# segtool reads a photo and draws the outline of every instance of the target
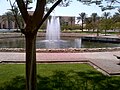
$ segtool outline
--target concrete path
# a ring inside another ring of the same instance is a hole
[[[113,52],[93,52],[77,53],[37,53],[37,62],[46,63],[44,62],[48,63],[53,62],[51,63],[56,62],[56,63],[59,62],[91,62],[89,63],[95,66],[105,72],[110,75],[120,75],[120,65],[118,65],[116,64],[120,61],[114,56],[112,55],[116,55],[120,56],[120,51],[115,51]],[[25,53],[9,52],[0,52],[0,60],[1,64],[3,62],[25,62]]]

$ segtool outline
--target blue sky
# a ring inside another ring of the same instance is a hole
[[[73,2],[71,2],[70,6],[66,7],[58,7],[60,6],[56,7],[55,11],[54,11],[56,16],[80,16],[78,15],[82,12],[84,12],[88,15],[86,16],[89,16],[93,13],[97,13],[100,17],[104,12],[102,12],[100,7],[96,6],[98,5],[93,4],[90,6],[84,5],[76,0],[73,0]],[[8,0],[0,0],[0,15],[1,15],[8,11],[9,10],[6,10],[10,8],[9,4],[10,3],[6,1]],[[109,12],[113,14],[115,12],[117,12],[117,10],[112,10],[108,11],[109,10],[105,11],[105,12]],[[30,6],[33,6],[34,8],[35,5],[35,3]]]

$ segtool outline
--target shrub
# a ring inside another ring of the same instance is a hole
[[[79,70],[79,72],[75,71],[70,71],[66,72],[62,71],[55,71],[53,75],[49,76],[50,77],[37,76],[37,89],[40,90],[120,90],[120,77],[111,77],[105,76],[100,73],[93,71],[80,72]],[[25,90],[25,81],[24,77],[20,76],[17,76],[0,87],[0,90]]]

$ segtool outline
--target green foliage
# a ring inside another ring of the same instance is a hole
[[[61,29],[62,31],[67,30],[65,31],[70,30],[77,30],[81,29],[81,26],[76,25],[70,26],[72,25],[68,25],[66,26],[61,26]]]
[[[78,23],[80,20],[80,18],[82,22],[81,25],[82,32],[84,27],[83,25],[85,21],[86,15],[86,13],[82,12],[80,15],[79,13],[80,17],[78,17],[78,21],[79,19]]]
[[[33,0],[28,0],[30,4],[31,2],[32,4]]]
[[[89,30],[92,29],[93,29],[93,24],[91,23],[87,23],[85,27],[85,28]]]
[[[64,72],[66,71],[62,71],[58,70],[60,71],[55,71],[54,70],[53,75],[49,76],[44,76],[46,77],[38,75],[37,78],[37,90],[119,90],[120,84],[120,77],[111,77],[105,76],[100,73],[93,71],[81,72],[83,71],[70,71]],[[0,88],[0,90],[25,90],[25,78],[21,76],[18,76],[12,79],[8,82],[5,82]]]
[[[46,24],[42,24],[40,28],[40,29],[44,29],[45,31],[46,27]]]
[[[4,85],[0,87],[0,90],[25,90],[25,80],[23,76],[17,76],[15,77],[9,81],[4,83]]]
[[[113,25],[114,29],[120,29],[120,22],[117,22]]]
[[[99,29],[102,30],[107,30],[111,29],[113,24],[111,19],[102,19],[99,24]]]
[[[38,76],[37,77],[37,90],[119,90],[120,84],[120,77],[114,76],[115,77],[111,76],[112,77],[105,76],[94,69],[90,66],[85,64],[38,64],[37,67]],[[10,64],[2,65],[1,63],[0,68],[0,78],[0,82],[8,76],[12,76],[12,78],[7,78],[7,80],[3,83],[0,84],[0,90],[25,90],[25,76],[22,74],[25,72],[22,72],[25,67],[21,64]],[[3,78],[4,75],[5,78]],[[16,73],[13,73],[14,72]]]
[[[120,1],[118,0],[76,0],[81,2],[82,2],[82,3],[87,5],[94,4],[99,5],[97,6],[101,7],[101,9],[102,11],[115,9],[118,8],[119,10],[120,6],[118,5],[117,7],[116,4],[120,4]],[[105,4],[106,3],[108,4]]]

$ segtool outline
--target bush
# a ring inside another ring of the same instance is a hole
[[[111,77],[105,76],[100,73],[91,71],[83,72],[67,71],[69,72],[59,71],[55,71],[53,75],[49,76],[50,77],[37,76],[37,89],[40,90],[120,90],[120,78],[118,77]],[[25,90],[25,81],[24,77],[20,76],[16,76],[18,77],[13,78],[11,81],[7,82],[1,87],[0,86],[0,90]]]
[[[66,25],[68,26],[61,26],[61,30],[63,31],[64,30],[80,30],[80,26],[76,25],[72,26],[70,25]]]
[[[1,90],[25,90],[25,80],[23,76],[16,76],[16,77],[9,81],[4,83],[5,84],[1,86],[0,89]]]

